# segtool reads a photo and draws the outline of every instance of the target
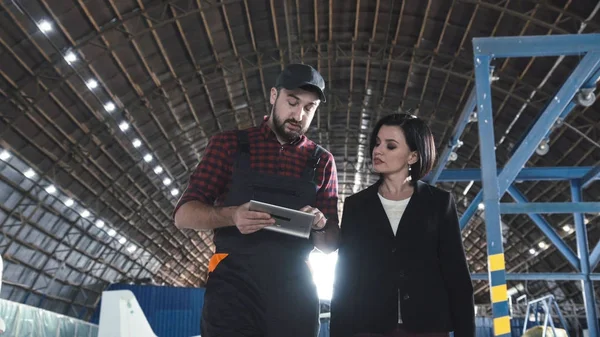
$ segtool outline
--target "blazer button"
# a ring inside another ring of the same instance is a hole
[[[396,252],[396,248],[392,248],[391,252],[394,253]]]
[[[404,300],[407,300],[411,297],[407,294],[405,294],[403,297]]]

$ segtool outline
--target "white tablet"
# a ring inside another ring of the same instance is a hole
[[[263,228],[269,230],[308,239],[310,235],[311,228],[316,215],[292,209],[253,200],[250,200],[249,210],[268,213],[277,221],[274,225]]]

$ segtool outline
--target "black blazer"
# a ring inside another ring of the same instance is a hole
[[[413,332],[454,332],[454,337],[475,337],[475,326],[473,288],[464,252],[459,224],[453,197],[450,193],[419,181],[404,213],[395,236],[377,193],[381,180],[370,187],[345,199],[341,225],[341,239],[336,270],[334,290],[331,305],[330,333],[332,337],[348,337],[361,332],[381,333],[394,328],[398,321],[398,290],[400,294],[400,309],[404,328]]]

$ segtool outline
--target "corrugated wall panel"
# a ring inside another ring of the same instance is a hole
[[[107,290],[128,290],[132,291],[145,314],[151,327],[158,336],[163,337],[188,337],[200,335],[200,322],[205,289],[203,288],[190,288],[155,286],[144,286],[121,284],[115,284],[108,287]],[[96,310],[90,321],[97,324],[99,320],[99,309],[101,304],[100,302]]]

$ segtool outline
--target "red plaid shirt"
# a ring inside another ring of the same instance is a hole
[[[236,131],[227,131],[215,135],[211,138],[206,148],[202,159],[189,180],[188,186],[176,206],[173,214],[186,202],[194,200],[200,201],[206,204],[218,206],[222,205],[230,186],[233,166],[238,145]],[[281,145],[265,120],[260,126],[247,129],[250,146],[250,163],[251,169],[268,174],[296,177],[300,178],[307,164],[307,160],[312,156],[316,147],[315,143],[304,136],[291,144]],[[310,206],[318,208],[328,218],[328,222],[338,223],[338,190],[337,172],[333,156],[328,151],[323,151],[314,177],[318,187],[316,199],[316,204]]]

